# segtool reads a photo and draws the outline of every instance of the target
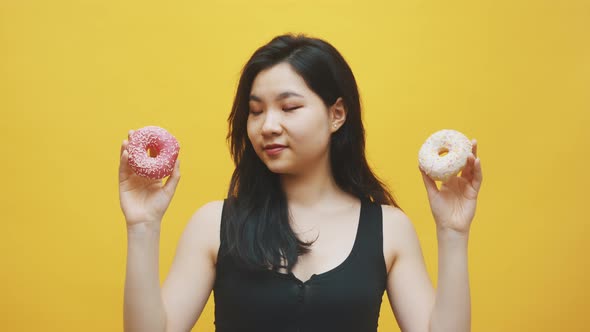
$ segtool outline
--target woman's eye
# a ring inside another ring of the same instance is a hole
[[[260,111],[250,110],[249,113],[255,115],[257,115],[263,112]]]
[[[297,109],[301,107],[302,106],[294,106],[290,107],[286,107],[282,109],[285,111],[292,111]]]

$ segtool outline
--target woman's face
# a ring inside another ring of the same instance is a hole
[[[247,122],[247,128],[248,136],[258,156],[272,172],[282,174],[298,174],[323,162],[329,162],[329,150],[330,136],[340,125],[341,120],[334,116],[332,108],[328,109],[319,96],[309,89],[304,80],[291,67],[288,63],[280,63],[259,73],[254,79],[250,95],[249,106],[250,112]]]

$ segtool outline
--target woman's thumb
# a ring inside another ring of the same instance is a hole
[[[127,179],[131,174],[133,172],[130,167],[128,163],[129,158],[129,154],[127,150],[126,151],[127,141],[124,141],[124,142],[121,147],[120,157],[119,162],[119,180],[122,181]]]
[[[438,194],[438,189],[436,184],[434,180],[431,178],[419,167],[427,193],[429,197],[433,197],[437,192]]]
[[[171,197],[173,196],[177,186],[180,179],[180,161],[178,158],[175,163],[175,165],[173,171],[167,180],[163,188],[163,190],[167,192],[170,196]]]

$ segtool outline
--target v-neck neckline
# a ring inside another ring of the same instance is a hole
[[[274,274],[279,276],[279,277],[292,279],[300,285],[304,285],[308,284],[313,281],[330,275],[338,271],[346,266],[352,259],[356,254],[360,240],[361,224],[363,222],[364,216],[366,212],[368,201],[367,203],[364,199],[360,199],[360,207],[359,218],[356,232],[352,248],[350,252],[344,260],[339,264],[335,267],[328,270],[324,272],[312,274],[308,280],[303,281],[296,276],[290,271],[289,273],[283,273],[273,270]]]

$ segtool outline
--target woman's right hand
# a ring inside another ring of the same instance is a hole
[[[124,140],[121,147],[120,155],[119,178],[119,195],[121,208],[125,217],[128,228],[140,224],[144,223],[159,227],[164,214],[168,207],[173,197],[180,178],[180,170],[179,160],[177,159],[172,173],[163,185],[161,180],[151,179],[137,175],[129,165],[127,148],[128,140]],[[129,139],[134,131],[130,129],[128,139]]]

